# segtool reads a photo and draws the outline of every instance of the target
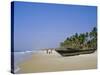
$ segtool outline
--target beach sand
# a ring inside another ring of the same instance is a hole
[[[15,73],[27,73],[42,72],[49,72],[54,71],[52,72],[57,71],[64,71],[73,70],[77,70],[92,69],[96,69],[97,67],[97,52],[90,54],[79,55],[75,56],[63,57],[55,51],[54,50],[52,54],[46,54],[46,52],[44,51],[39,51],[41,52],[33,53],[33,54],[31,58],[25,61],[24,61],[18,65],[20,68],[20,70]]]

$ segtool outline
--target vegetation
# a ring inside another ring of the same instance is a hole
[[[95,27],[89,32],[83,33],[79,33],[81,34],[76,33],[73,35],[69,37],[67,37],[65,41],[60,43],[60,48],[65,48],[69,49],[67,48],[78,50],[82,50],[95,49],[96,51],[97,47],[97,28]]]

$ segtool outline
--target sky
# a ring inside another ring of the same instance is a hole
[[[97,7],[95,6],[84,6],[76,5],[52,4],[41,3],[25,2],[14,2],[14,50],[17,51],[35,50],[37,50],[45,48],[55,48],[59,47],[60,43],[61,42],[62,42],[68,37],[76,33],[77,31],[78,35],[80,33],[88,32],[91,31],[93,27],[97,26]]]

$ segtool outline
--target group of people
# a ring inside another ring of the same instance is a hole
[[[47,50],[46,51],[47,54],[52,54],[52,49],[49,49]]]

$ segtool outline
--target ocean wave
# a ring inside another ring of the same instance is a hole
[[[14,73],[17,73],[20,69],[18,66],[14,69]]]
[[[21,54],[32,53],[35,51],[22,51],[16,52],[16,51],[13,53]]]

